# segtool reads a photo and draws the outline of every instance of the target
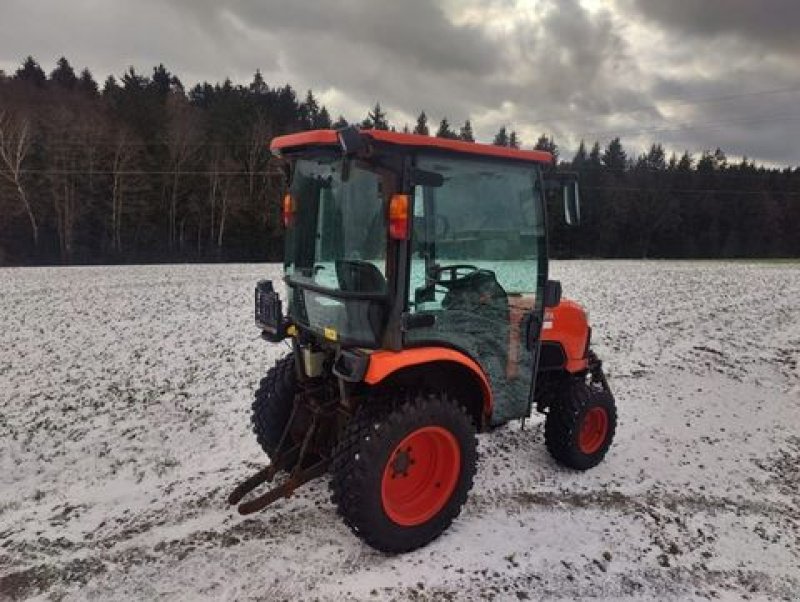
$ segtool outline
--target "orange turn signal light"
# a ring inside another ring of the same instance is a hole
[[[389,209],[389,230],[390,238],[394,240],[408,240],[410,231],[409,224],[409,205],[410,207],[409,195],[403,194],[395,194],[390,198]]]
[[[287,228],[293,224],[296,210],[295,200],[290,193],[286,193],[283,199],[282,211],[283,225]]]

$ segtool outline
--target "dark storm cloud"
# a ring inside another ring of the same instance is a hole
[[[337,87],[363,108],[379,100],[412,116],[423,108],[436,119],[446,116],[457,122],[471,115],[494,130],[503,122],[519,127],[548,117],[547,131],[561,132],[560,121],[590,112],[608,111],[622,99],[640,104],[648,101],[645,94],[629,83],[636,70],[608,12],[589,14],[577,0],[546,1],[537,3],[533,14],[523,14],[513,2],[483,3],[509,16],[509,26],[502,33],[475,23],[459,24],[448,18],[440,3],[430,0],[389,3],[354,0],[329,5],[331,10],[321,10],[319,5],[271,1],[230,3],[223,11],[207,3],[199,10],[208,11],[209,22],[226,12],[247,28],[270,33],[287,72],[301,74],[315,87]],[[498,111],[495,122],[481,115]]]
[[[388,55],[401,63],[443,74],[459,72],[480,76],[489,73],[498,66],[498,58],[483,30],[476,25],[455,25],[448,20],[441,6],[434,0],[405,0],[401,2],[378,2],[366,0],[349,0],[321,2],[294,2],[283,0],[243,0],[221,3],[204,0],[172,0],[171,5],[192,16],[195,22],[202,24],[213,34],[230,16],[249,30],[263,32],[280,40],[281,46],[263,49],[288,55],[304,52],[308,46],[326,46],[334,56],[317,58],[335,58],[338,49],[355,48],[363,53],[359,62],[351,64],[340,63],[340,68],[358,69],[361,61],[369,60],[371,54]],[[392,64],[387,64],[387,74],[389,78]]]
[[[0,68],[12,72],[25,56],[32,53],[49,71],[59,56],[66,55],[76,67],[89,66],[100,81],[110,73],[121,74],[130,64],[145,73],[161,61],[189,86],[201,80],[218,81],[228,76],[236,83],[247,83],[258,68],[272,86],[289,82],[302,94],[311,87],[335,114],[361,120],[370,106],[380,100],[395,125],[411,124],[422,108],[429,114],[433,128],[445,115],[456,127],[469,116],[480,139],[489,139],[502,124],[517,129],[528,145],[542,132],[554,134],[568,155],[581,139],[606,141],[617,132],[633,154],[657,139],[678,150],[723,147],[730,152],[776,162],[800,163],[800,124],[780,117],[795,109],[797,94],[749,96],[718,102],[673,103],[739,95],[753,91],[800,87],[800,37],[793,31],[800,17],[800,1],[692,0],[341,0],[335,1],[227,0],[71,0],[4,0],[0,28]]]
[[[632,57],[627,46],[616,30],[609,13],[590,14],[576,1],[543,3],[540,19],[534,24],[523,24],[518,27],[513,40],[522,49],[519,63],[528,74],[524,81],[512,76],[507,82],[509,96],[520,104],[529,119],[552,130],[556,124],[579,121],[610,113],[621,106],[652,105],[651,100],[637,83],[638,67]]]
[[[206,0],[174,0],[168,4],[190,24],[205,29],[212,44],[219,31],[230,31],[229,38],[252,41],[253,56],[250,64],[261,69],[272,84],[288,80],[299,89],[313,88],[317,93],[335,89],[342,104],[330,108],[351,118],[362,117],[367,107],[379,100],[390,109],[403,111],[410,116],[423,108],[437,114],[464,117],[477,106],[491,105],[499,100],[495,92],[480,83],[503,71],[504,52],[502,42],[491,38],[480,26],[473,24],[455,24],[448,19],[440,3],[433,0],[413,0],[401,2],[377,2],[366,0],[345,0],[341,2],[292,2],[269,0],[219,3]],[[275,64],[274,69],[264,65],[262,59]],[[160,4],[155,0],[146,0],[151,7]],[[217,47],[224,55],[226,48]]]
[[[404,0],[400,2],[378,2],[366,0],[348,0],[329,4],[326,10],[316,3],[309,3],[254,0],[245,0],[239,4],[238,12],[253,27],[282,29],[298,35],[330,38],[343,44],[360,46],[365,52],[375,49],[389,53],[404,62],[418,68],[444,74],[455,71],[480,76],[489,73],[499,65],[499,59],[486,35],[479,27],[468,25],[457,26],[448,21],[441,7],[432,0]],[[391,65],[387,65],[387,76],[390,76]]]
[[[729,35],[753,42],[771,49],[788,52],[800,51],[800,35],[797,30],[800,19],[800,2],[794,0],[624,0],[623,4],[636,10],[647,18],[685,33],[697,36],[712,36]]]
[[[32,55],[49,71],[60,56],[67,56],[75,67],[88,66],[100,81],[110,74],[120,74],[130,65],[146,73],[158,63],[164,63],[179,73],[184,80],[193,81],[203,78],[222,79],[227,75],[244,78],[258,66],[269,68],[275,63],[269,54],[255,56],[245,40],[229,27],[220,27],[211,33],[199,15],[168,3],[149,0],[72,0],[68,2],[40,0],[3,0],[0,15],[0,67],[12,72],[27,55]]]
[[[769,162],[795,165],[800,163],[800,117],[796,109],[800,95],[800,38],[796,31],[800,13],[800,3],[795,0],[767,0],[756,2],[745,0],[673,0],[666,2],[651,0],[617,0],[617,10],[654,33],[656,68],[649,75],[651,97],[658,101],[678,100],[670,117],[663,122],[661,131],[649,135],[674,147],[695,150],[721,148],[737,156],[745,155]]]
[[[431,0],[380,3],[367,0],[353,0],[328,4],[328,9],[320,9],[320,4],[273,2],[243,2],[228,9],[250,27],[268,31],[279,41],[280,55],[288,71],[304,74],[312,87],[336,87],[361,105],[369,105],[379,100],[386,105],[414,112],[423,107],[436,112],[447,109],[461,113],[469,108],[463,104],[480,95],[480,86],[476,84],[502,69],[503,54],[497,44],[476,26],[451,24],[447,19],[441,7]]]

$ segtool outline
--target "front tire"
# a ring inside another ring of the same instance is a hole
[[[259,384],[252,407],[251,419],[253,431],[256,435],[257,441],[267,455],[274,460],[281,437],[288,423],[291,413],[297,388],[294,364],[294,356],[290,354],[276,362]]]
[[[475,427],[463,408],[442,396],[418,395],[393,409],[383,398],[368,398],[346,427],[334,452],[331,485],[339,513],[353,532],[374,548],[389,553],[407,552],[424,546],[445,531],[460,512],[473,483],[477,460],[477,444]]]
[[[561,389],[558,401],[552,404],[548,411],[545,423],[545,440],[546,446],[552,457],[562,465],[579,470],[586,470],[595,466],[602,461],[612,443],[616,428],[617,414],[613,394],[598,383],[588,383],[583,377],[569,377]]]

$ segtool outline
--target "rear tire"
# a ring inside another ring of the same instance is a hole
[[[255,399],[252,405],[252,428],[259,444],[270,459],[274,460],[278,445],[291,415],[296,389],[296,376],[294,366],[294,356],[290,354],[276,362],[261,381],[255,395]]]
[[[559,399],[549,408],[545,423],[545,441],[547,449],[555,460],[562,465],[579,470],[586,470],[595,466],[601,462],[606,454],[615,434],[617,415],[614,397],[611,393],[595,383],[587,383],[584,377],[569,377],[560,391]]]
[[[477,460],[477,444],[475,427],[464,409],[443,396],[418,395],[393,408],[383,399],[375,397],[367,399],[345,428],[333,456],[331,485],[338,512],[353,532],[371,546],[386,553],[406,552],[424,546],[444,532],[459,514],[473,483]]]

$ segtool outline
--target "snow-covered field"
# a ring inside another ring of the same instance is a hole
[[[540,418],[481,436],[479,474],[465,511],[445,535],[421,551],[390,558],[365,547],[337,518],[323,478],[260,514],[242,519],[224,503],[230,489],[265,460],[248,428],[250,396],[259,377],[286,348],[262,343],[252,322],[252,290],[256,279],[278,275],[277,266],[250,265],[0,269],[0,599],[51,598],[72,600],[147,599],[523,599],[591,597],[605,599],[800,599],[800,263],[556,262],[552,270],[567,294],[590,308],[597,351],[605,361],[621,412],[617,440],[603,464],[586,474],[558,468],[545,452]]]

